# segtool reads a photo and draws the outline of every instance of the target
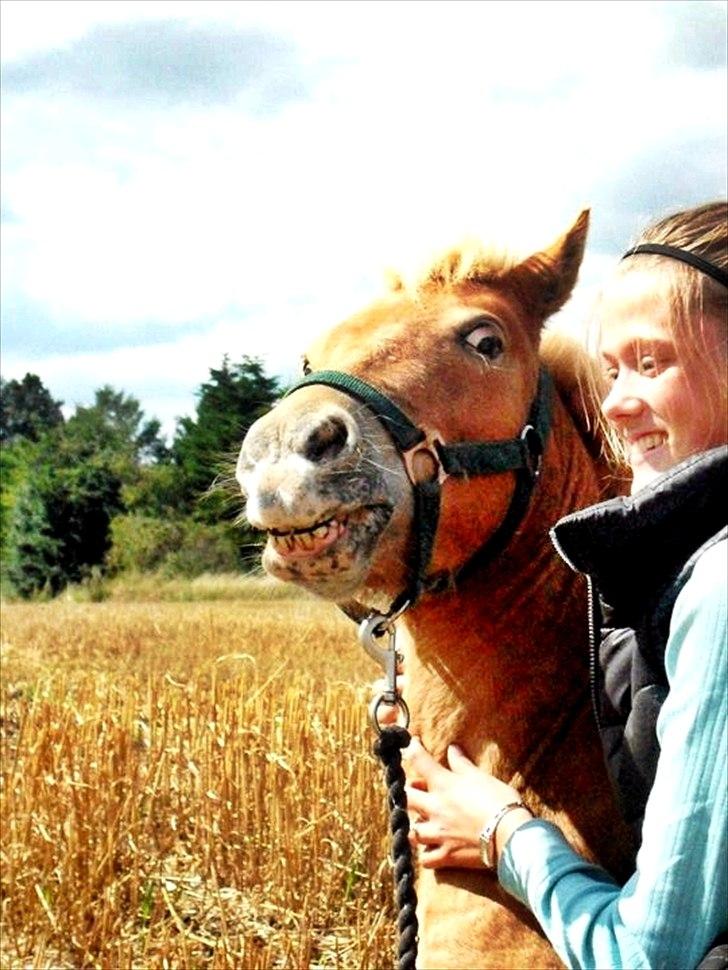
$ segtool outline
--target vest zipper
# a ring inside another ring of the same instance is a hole
[[[597,669],[596,614],[596,596],[593,582],[590,576],[586,575],[588,599],[588,626],[589,648],[589,676],[591,700],[597,727],[600,731],[602,727],[598,703],[596,677]]]
[[[587,583],[587,613],[589,648],[589,681],[592,706],[597,727],[601,732],[602,726],[598,702],[597,677],[597,597],[593,580],[589,574],[583,573]],[[567,556],[556,536],[556,532],[553,527],[549,533],[553,544],[562,560],[575,572],[580,573],[582,572]]]

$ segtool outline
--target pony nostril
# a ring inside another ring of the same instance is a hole
[[[302,451],[304,457],[313,462],[320,462],[335,459],[346,446],[349,438],[349,430],[344,420],[338,417],[327,417],[322,420],[315,429],[310,432],[304,443]]]

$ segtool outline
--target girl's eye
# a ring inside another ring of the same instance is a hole
[[[607,381],[611,383],[616,382],[618,375],[618,369],[615,367],[606,367],[604,370],[604,375]]]
[[[483,357],[490,361],[496,361],[504,354],[505,344],[502,332],[496,323],[482,323],[464,337],[465,342]]]
[[[639,372],[648,376],[656,374],[658,369],[656,359],[651,355],[645,355],[640,358],[639,365]]]

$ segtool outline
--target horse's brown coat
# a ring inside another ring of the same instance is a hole
[[[516,785],[536,813],[557,822],[577,849],[622,876],[631,856],[630,841],[616,814],[591,713],[588,694],[586,605],[583,584],[555,555],[546,531],[561,515],[600,499],[599,472],[565,406],[558,400],[539,483],[526,516],[508,547],[496,560],[445,593],[425,597],[400,621],[413,729],[437,758],[444,759],[447,743],[457,742],[483,767]],[[307,353],[312,367],[352,371],[387,392],[421,427],[436,429],[443,441],[505,439],[519,434],[536,386],[542,321],[568,298],[581,260],[587,219],[584,215],[552,248],[516,265],[481,258],[465,266],[454,254],[436,265],[414,293],[399,285],[389,296],[323,336]],[[252,428],[241,452],[239,477],[248,494],[251,520],[263,529],[305,529],[334,514],[348,524],[341,542],[311,557],[285,558],[269,546],[265,560],[270,572],[336,599],[360,598],[369,603],[386,604],[405,585],[412,503],[400,460],[384,430],[366,409],[330,388],[308,387],[298,391]],[[526,910],[505,894],[490,873],[464,870],[422,871],[419,876],[420,967],[550,967],[562,965]],[[479,548],[503,518],[513,490],[513,475],[446,481],[432,570],[455,570]],[[505,356],[490,364],[462,344],[469,322],[483,316],[497,319],[505,335]],[[323,460],[304,462],[307,444],[326,428],[345,426]],[[389,500],[392,509],[371,512]]]

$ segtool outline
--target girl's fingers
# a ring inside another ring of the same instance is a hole
[[[422,816],[428,816],[431,803],[430,795],[427,791],[409,786],[405,786],[405,791],[407,802],[407,807],[409,811],[414,812]]]
[[[427,868],[432,869],[441,867],[448,864],[448,853],[444,846],[438,845],[420,852],[419,857],[419,861],[423,868]]]
[[[418,820],[411,826],[417,843],[424,846],[428,846],[441,845],[442,837],[434,823],[426,820]]]
[[[447,750],[447,758],[448,764],[452,771],[458,773],[462,773],[473,769],[477,770],[477,766],[469,759],[458,745],[450,744]]]
[[[416,776],[422,779],[430,786],[432,781],[448,770],[439,764],[425,748],[417,737],[412,737],[410,744],[403,752],[403,758],[406,762],[407,773],[411,772]]]

